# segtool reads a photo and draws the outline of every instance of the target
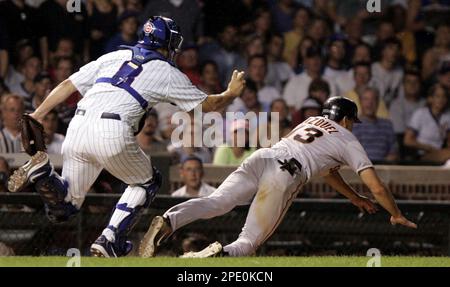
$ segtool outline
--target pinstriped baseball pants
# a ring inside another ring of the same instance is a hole
[[[143,184],[149,181],[152,177],[152,171],[150,158],[144,153],[137,143],[131,127],[123,121],[111,119],[105,119],[101,118],[102,112],[91,112],[87,111],[85,115],[75,115],[69,126],[65,140],[62,147],[63,161],[62,177],[68,182],[68,194],[66,200],[73,203],[76,207],[80,208],[84,200],[86,194],[98,176],[102,169],[106,169],[110,173],[130,186]]]

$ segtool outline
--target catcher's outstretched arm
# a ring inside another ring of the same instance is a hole
[[[36,110],[36,111],[29,115],[39,121],[42,121],[46,114],[59,104],[63,102],[72,94],[77,91],[76,87],[73,84],[69,79],[66,79],[53,89],[40,106]]]
[[[244,72],[239,72],[236,70],[234,70],[228,86],[227,90],[220,94],[213,95],[209,95],[202,103],[202,112],[209,112],[216,111],[227,106],[232,103],[235,98],[240,96],[244,89],[245,85]]]

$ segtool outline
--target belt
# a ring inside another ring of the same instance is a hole
[[[105,112],[101,114],[100,118],[106,119],[121,120],[121,118],[119,114]],[[75,113],[75,115],[85,116],[86,110],[82,109],[77,109]]]

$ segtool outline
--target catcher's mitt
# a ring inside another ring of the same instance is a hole
[[[44,130],[42,124],[33,118],[28,114],[24,114],[21,119],[21,132],[22,144],[26,152],[32,157],[38,151],[46,151],[46,147],[44,139],[45,135]]]

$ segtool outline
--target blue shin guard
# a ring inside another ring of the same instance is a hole
[[[74,215],[78,212],[78,209],[69,202],[65,202],[65,198],[68,191],[66,182],[52,171],[48,176],[39,178],[35,180],[35,187],[41,196],[44,203],[45,207],[46,214],[49,220],[53,223],[59,223],[64,222],[68,220]]]
[[[153,201],[162,183],[162,177],[159,171],[153,167],[153,178],[147,183],[137,186],[141,191],[145,191],[145,198],[144,202],[131,208],[129,203],[119,201],[114,211],[113,215],[107,228],[108,229],[113,232],[115,240],[114,241],[114,248],[117,256],[124,256],[131,251],[131,243],[127,240],[129,234],[138,221],[142,213]],[[129,213],[118,222],[114,222],[115,213]]]

